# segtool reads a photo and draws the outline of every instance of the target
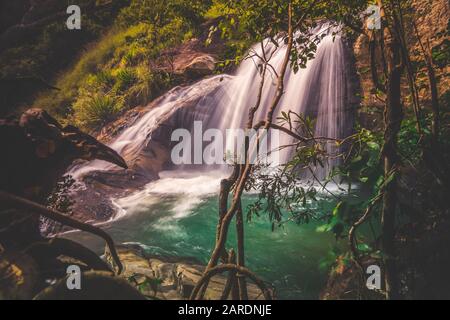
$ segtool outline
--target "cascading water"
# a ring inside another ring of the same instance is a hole
[[[352,119],[348,104],[349,86],[349,80],[346,74],[345,47],[343,40],[339,35],[333,35],[337,30],[325,24],[317,31],[316,35],[326,34],[319,45],[314,59],[309,61],[306,68],[296,73],[289,67],[285,76],[285,90],[277,109],[277,113],[293,111],[299,114],[316,119],[315,136],[339,139],[347,136],[352,130]],[[219,103],[211,120],[208,124],[209,127],[216,127],[224,131],[229,128],[242,128],[246,123],[249,108],[254,106],[257,100],[258,87],[261,81],[260,70],[258,66],[259,58],[254,58],[243,61],[234,78],[224,90],[227,90],[230,99]],[[268,68],[262,93],[260,106],[255,115],[254,123],[264,120],[276,90],[276,77],[272,69]],[[264,45],[267,57],[276,49],[270,62],[274,70],[279,71],[285,55],[286,45],[277,50],[273,43],[267,40]],[[324,178],[328,170],[337,164],[339,160],[330,160],[326,168],[316,168],[317,177]],[[281,163],[286,163],[292,154],[292,150],[287,149],[279,155]],[[279,142],[280,146],[288,145],[292,142],[290,136],[282,135]],[[253,49],[257,56],[262,56],[262,46],[258,44]],[[335,153],[334,143],[326,143],[328,153]],[[273,145],[271,149],[276,149]]]

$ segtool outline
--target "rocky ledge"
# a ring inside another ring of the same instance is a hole
[[[121,276],[137,287],[145,296],[151,299],[174,300],[183,300],[188,299],[195,285],[201,277],[206,267],[194,258],[167,257],[147,255],[140,245],[122,245],[117,247],[118,253],[124,268],[124,270]],[[205,294],[205,299],[214,300],[220,299],[228,276],[225,274],[213,277]],[[257,286],[251,283],[247,283],[249,300],[263,300],[264,298],[261,292]],[[112,261],[110,255],[107,251],[105,255],[108,261]]]

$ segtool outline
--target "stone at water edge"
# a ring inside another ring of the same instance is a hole
[[[124,272],[120,275],[136,285],[144,283],[158,283],[156,293],[154,289],[151,285],[141,286],[141,291],[144,295],[158,299],[169,300],[183,300],[188,299],[195,285],[201,277],[206,267],[194,258],[168,257],[147,255],[139,245],[119,245],[117,248],[119,256],[124,266]],[[224,286],[227,280],[227,273],[213,277],[208,288],[205,295],[205,299],[210,300],[219,300],[222,294]],[[258,287],[251,283],[247,283],[249,300],[263,300],[264,297]],[[111,259],[110,254],[106,251],[105,255],[109,262]]]

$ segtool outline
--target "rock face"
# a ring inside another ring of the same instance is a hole
[[[216,59],[212,56],[208,54],[200,53],[183,54],[174,62],[175,68],[176,73],[184,74],[191,78],[198,78],[204,76],[209,75],[213,73],[215,69]]]
[[[124,277],[141,289],[141,291],[146,297],[167,300],[183,300],[188,299],[195,285],[202,275],[205,267],[193,258],[184,258],[158,257],[146,255],[140,246],[118,246],[119,256],[124,266],[124,271],[122,275]],[[226,273],[224,275],[213,277],[207,290],[205,295],[205,299],[216,300],[220,299],[225,284],[227,280]],[[248,283],[247,286],[250,300],[262,300],[263,297],[260,291],[255,285]],[[106,255],[109,258],[108,252]]]
[[[449,51],[449,42],[450,2],[447,0],[431,0],[427,1],[419,0],[413,0],[412,3],[417,19],[416,24],[422,43],[427,47],[429,42],[431,48],[447,43],[446,50]],[[450,65],[436,67],[436,74],[439,79],[438,88],[441,95],[450,89],[450,77],[448,77],[450,70]],[[420,44],[414,32],[407,32],[411,44],[413,48],[418,54],[412,57],[413,61],[423,61]],[[422,85],[419,92],[419,96],[428,100],[430,96],[426,74],[418,74],[418,82]]]
[[[418,0],[412,0],[410,12],[415,16],[417,29],[422,43],[427,46],[428,41],[431,48],[448,41],[448,37],[442,36],[447,32],[450,15],[450,5],[448,0],[434,0],[430,1]],[[368,38],[362,34],[355,42],[354,47],[354,51],[361,83],[362,103],[364,107],[374,107],[381,110],[384,107],[382,101],[376,98],[372,92],[373,84],[371,79],[370,64],[370,56]],[[406,35],[408,44],[412,53],[411,58],[413,62],[423,67],[417,71],[417,83],[420,89],[419,96],[422,102],[428,103],[431,97],[426,71],[424,67],[422,50],[416,34],[414,26],[406,18]],[[435,66],[435,70],[436,74],[439,79],[438,88],[441,95],[448,90],[450,83],[450,79],[448,76],[450,69],[448,65],[442,68]],[[376,117],[370,115],[365,112],[363,116],[371,118],[363,123],[366,123],[371,127],[376,127],[382,124],[381,113]],[[381,69],[382,64],[380,54],[378,51],[376,54],[379,71]],[[405,78],[401,86],[408,91],[408,85]]]
[[[214,52],[216,48],[212,49],[204,46],[202,40],[198,39],[191,39],[191,40],[177,47],[165,51],[162,55],[167,58],[160,62],[159,68],[172,73],[183,76],[186,80],[195,80],[214,73],[217,60]]]

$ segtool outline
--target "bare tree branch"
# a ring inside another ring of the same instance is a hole
[[[101,229],[91,225],[78,221],[63,214],[55,210],[52,210],[32,201],[19,197],[3,191],[0,191],[0,200],[4,203],[8,203],[19,209],[27,210],[31,213],[42,215],[50,219],[70,227],[94,234],[104,239],[108,246],[112,257],[118,268],[118,275],[123,271],[123,266],[117,253],[114,242],[110,236],[110,235]]]

